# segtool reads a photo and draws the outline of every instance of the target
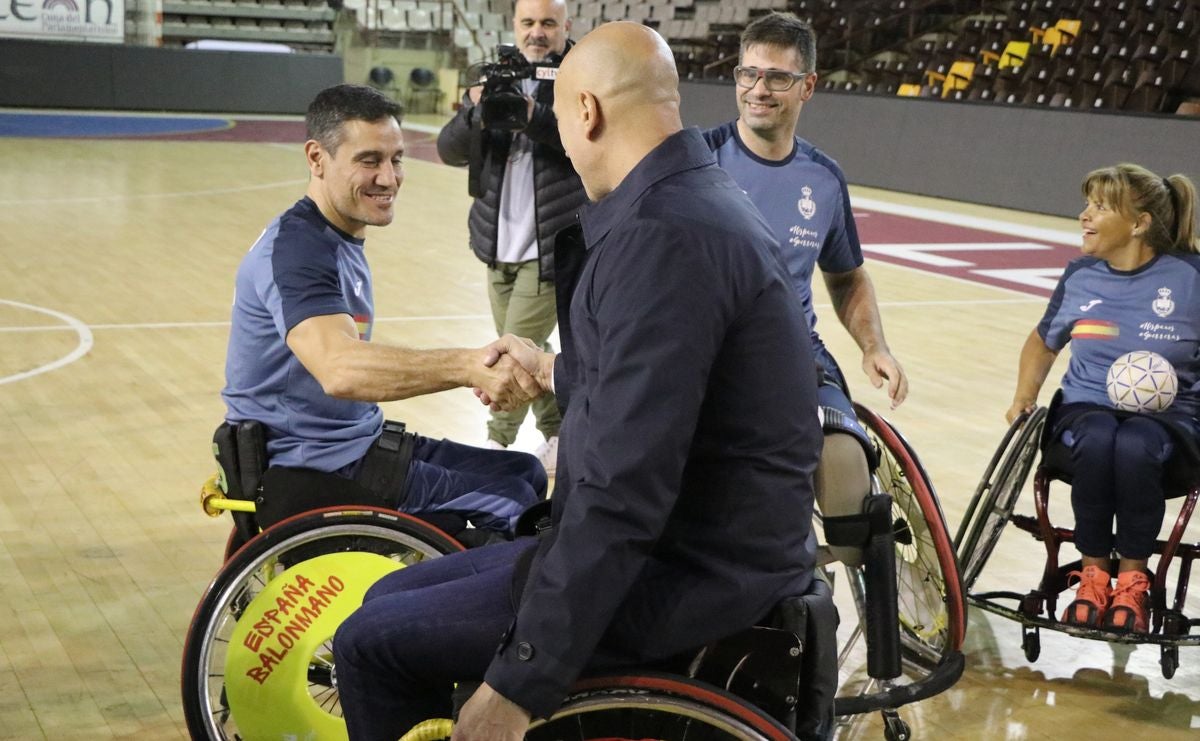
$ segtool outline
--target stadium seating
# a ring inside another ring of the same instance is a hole
[[[894,95],[911,93],[950,101],[993,102],[1192,115],[1190,101],[1200,98],[1200,68],[1196,63],[1200,0],[567,0],[575,39],[607,20],[629,19],[654,28],[671,44],[683,79],[728,79],[737,60],[738,34],[753,19],[772,10],[790,10],[813,24],[818,40],[818,69],[823,89]],[[350,14],[375,43],[417,43],[427,48],[446,48],[458,67],[492,56],[497,42],[512,41],[510,0],[163,0],[164,43],[181,45],[199,38],[278,42],[300,49],[333,51],[333,20],[338,12]]]

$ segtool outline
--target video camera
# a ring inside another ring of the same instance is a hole
[[[519,81],[526,79],[552,80],[556,78],[561,55],[551,53],[544,62],[529,62],[514,44],[500,44],[497,48],[497,61],[481,64],[477,79],[483,78],[483,88],[479,102],[482,124],[487,129],[501,131],[518,131],[524,129],[528,122],[527,98],[522,93]]]

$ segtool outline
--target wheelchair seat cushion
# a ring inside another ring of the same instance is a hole
[[[390,507],[384,495],[371,490],[345,477],[312,469],[275,466],[267,469],[262,478],[262,490],[256,502],[256,518],[260,527],[264,530],[274,524],[297,514],[316,509],[345,505],[356,505],[380,507]]]
[[[1193,486],[1200,484],[1200,442],[1197,438],[1198,425],[1189,417],[1166,413],[1152,415],[1140,415],[1163,426],[1171,435],[1175,448],[1164,474],[1164,489],[1168,498],[1182,496]],[[1086,403],[1078,403],[1058,405],[1052,402],[1050,419],[1046,426],[1050,433],[1043,435],[1043,448],[1040,466],[1053,478],[1070,483],[1074,467],[1070,446],[1063,436],[1072,424],[1084,416],[1094,414],[1109,414],[1122,419],[1133,417],[1134,413]]]

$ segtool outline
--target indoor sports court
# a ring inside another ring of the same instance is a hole
[[[214,470],[210,439],[225,410],[221,398],[233,279],[239,260],[269,221],[303,194],[307,180],[302,118],[289,114],[85,110],[62,103],[0,107],[0,646],[0,739],[187,738],[179,688],[184,636],[206,586],[220,567],[231,520],[203,514],[199,489]],[[837,122],[816,112],[827,99],[860,114],[874,99],[829,90],[814,98],[812,140],[842,163],[850,180],[853,208],[889,343],[912,381],[909,399],[895,410],[857,368],[858,349],[836,320],[821,281],[814,282],[821,335],[842,364],[857,401],[887,418],[912,445],[935,489],[953,536],[1005,431],[1021,345],[1038,320],[1064,266],[1079,253],[1080,226],[1059,207],[1018,209],[944,197],[986,188],[990,168],[1010,179],[1012,169],[982,158],[968,188],[926,186],[955,153],[928,160],[928,172],[905,168],[918,156],[904,150],[890,166],[875,157],[884,141],[846,153],[820,136]],[[1019,623],[971,607],[963,650],[966,671],[948,691],[899,709],[915,738],[1017,741],[1068,737],[1190,739],[1200,736],[1200,650],[1183,645],[1174,677],[1164,678],[1158,646],[1106,643],[1043,630],[1037,661],[1027,660]],[[482,268],[467,246],[467,171],[441,164],[434,145],[446,109],[405,116],[405,176],[392,225],[367,233],[377,312],[374,341],[425,348],[482,346],[494,338]],[[385,415],[427,435],[483,445],[487,411],[467,389],[383,404]],[[1008,526],[974,587],[1024,592],[1036,586],[1044,556],[1042,544]],[[1068,163],[1056,162],[1053,183],[1067,183],[1064,201],[1078,201],[1078,183],[1087,170],[1157,150],[1118,137]],[[885,733],[878,713],[851,717],[838,728],[838,739],[877,739]],[[1068,526],[1072,513],[1061,483],[1050,500],[1053,521]],[[1056,362],[1039,401],[1046,405],[1068,363],[1065,351]],[[933,109],[909,107],[895,126],[914,126]],[[1008,182],[991,204],[1021,202],[1019,188]],[[526,424],[515,447],[532,451],[540,439]],[[689,84],[696,97],[728,94],[728,88]],[[1200,617],[1200,592],[1191,591],[1184,612]],[[1193,521],[1182,542],[1200,544],[1200,521]],[[1177,122],[1194,142],[1200,126],[1195,118]],[[1199,176],[1194,151],[1176,170]],[[1016,510],[1033,511],[1028,481]],[[689,123],[711,125],[716,114],[705,111]],[[1173,522],[1182,500],[1172,499],[1167,520]],[[869,187],[863,183],[908,183],[910,187]],[[861,177],[871,164],[887,174]]]

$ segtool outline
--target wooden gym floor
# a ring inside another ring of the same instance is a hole
[[[230,522],[206,517],[197,506],[199,485],[213,470],[208,441],[224,410],[220,398],[233,276],[238,261],[268,221],[302,194],[307,175],[298,144],[109,138],[0,139],[0,739],[176,738],[185,736],[178,686],[180,653],[194,606],[219,565]],[[886,414],[917,449],[937,488],[953,533],[1001,434],[1021,343],[1044,309],[1043,295],[933,272],[921,261],[870,261],[891,347],[911,374],[910,400],[894,412],[857,370],[857,352],[819,293],[822,332],[854,384],[859,400]],[[1033,665],[1022,657],[1018,624],[973,611],[967,636],[967,674],[947,693],[902,711],[919,739],[1196,738],[1200,735],[1200,651],[1182,650],[1180,671],[1169,682],[1159,675],[1158,652],[1042,634],[1042,657]],[[466,249],[466,172],[415,158],[409,160],[395,224],[369,233],[368,250],[376,281],[377,341],[424,347],[483,345],[493,337],[481,266]],[[385,405],[387,414],[427,434],[481,443],[487,414],[466,389]],[[940,213],[943,223],[983,218],[1020,229],[1039,226],[1070,244],[1077,234],[1074,222],[856,188],[853,196],[895,213]],[[1006,532],[979,585],[1025,591],[1040,574],[1041,547],[1025,535]],[[879,718],[866,716],[845,729],[844,738],[881,738]],[[863,218],[864,242],[895,241],[864,226],[882,210]],[[526,428],[517,446],[531,450],[539,440]],[[413,130],[409,143],[428,150],[429,136]],[[1200,541],[1200,528],[1193,524],[1188,540]]]

